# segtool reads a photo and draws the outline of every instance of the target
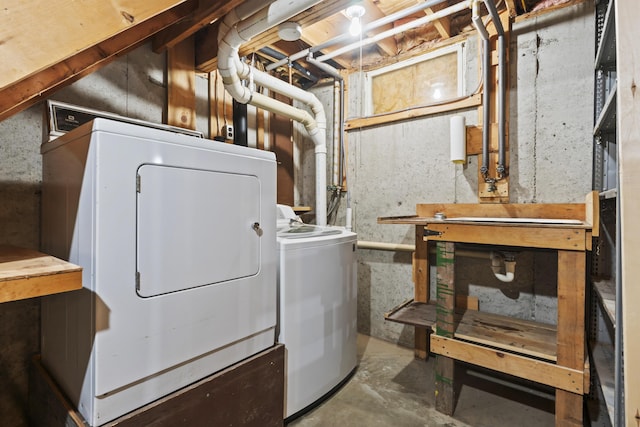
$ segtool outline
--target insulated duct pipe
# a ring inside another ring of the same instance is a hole
[[[266,6],[262,1],[250,0],[231,11],[221,23],[219,37],[218,66],[225,88],[238,102],[251,104],[260,108],[283,115],[299,122],[304,125],[315,146],[316,166],[316,221],[318,225],[326,225],[326,118],[322,104],[314,95],[258,70],[241,61],[238,55],[238,48],[255,36],[292,17],[319,2],[319,0],[298,1],[293,4],[290,0],[278,0]],[[313,118],[308,112],[283,103],[256,92],[254,82],[275,92],[288,96],[301,102],[310,107],[314,115]],[[249,78],[249,88],[242,85],[241,80]]]

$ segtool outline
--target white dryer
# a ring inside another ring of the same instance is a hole
[[[43,146],[42,248],[46,252],[83,266],[83,290],[47,297],[42,301],[42,362],[91,426],[101,425],[273,345],[277,315],[275,202],[276,164],[272,153],[197,138],[182,134],[98,118]]]
[[[293,419],[336,390],[350,375],[357,366],[357,327],[356,234],[339,227],[323,227],[301,223],[290,207],[278,205],[278,229],[277,236],[279,259],[278,277],[279,301],[279,341],[285,344],[286,363],[285,386],[285,418]]]

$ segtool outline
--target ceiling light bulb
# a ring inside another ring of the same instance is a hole
[[[349,31],[352,36],[356,36],[361,34],[362,29],[361,18],[365,13],[365,8],[361,5],[354,5],[349,7],[345,10],[345,14],[351,21],[350,28],[349,26]]]
[[[361,34],[362,28],[361,24],[360,19],[359,17],[353,17],[350,24],[349,31],[352,36],[357,36]]]

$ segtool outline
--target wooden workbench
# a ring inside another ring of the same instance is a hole
[[[461,361],[554,387],[556,391],[556,426],[582,426],[583,396],[589,389],[589,373],[585,339],[585,320],[586,252],[591,250],[592,236],[598,236],[598,194],[592,191],[583,204],[418,204],[416,216],[379,218],[378,222],[384,224],[412,224],[416,226],[416,248],[413,265],[415,290],[414,300],[387,313],[386,319],[416,325],[416,356],[425,358],[429,350],[436,355],[436,409],[452,415],[455,406],[454,361]],[[540,248],[556,251],[558,259],[557,278],[558,312],[556,326],[470,310],[456,310],[454,264],[457,243],[467,243],[505,247]],[[437,259],[437,295],[435,303],[429,300],[429,249],[436,245]],[[445,214],[444,220],[435,217],[440,213]]]

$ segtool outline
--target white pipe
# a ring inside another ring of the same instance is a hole
[[[366,34],[370,31],[380,27],[391,23],[444,2],[446,0],[428,0],[411,6],[367,24],[362,29],[362,33]],[[305,57],[312,53],[320,51],[326,48],[345,41],[353,36],[347,33],[343,33],[317,46],[305,49],[271,64],[266,67],[267,72],[278,67]]]
[[[463,10],[470,7],[471,2],[470,0],[464,1],[426,16],[395,27],[393,29],[382,32],[375,35],[347,45],[317,58],[318,61],[326,61],[350,51],[379,41],[405,31],[418,27],[435,20]]]
[[[379,242],[357,240],[358,248],[363,249],[385,250],[390,251],[398,251],[411,252],[415,251],[415,245],[407,244],[402,244]]]
[[[218,68],[226,90],[239,102],[251,104],[286,116],[303,124],[315,144],[316,166],[316,224],[326,226],[326,119],[322,104],[314,95],[286,83],[268,74],[255,69],[239,60],[238,48],[256,35],[265,31],[316,4],[320,0],[303,0],[295,2],[288,0],[278,0],[254,13],[260,2],[249,0],[248,5],[235,9],[225,18],[219,34]],[[243,86],[241,82],[245,77],[276,92],[289,96],[309,106],[313,112],[314,118],[305,111],[272,99],[255,92],[252,84],[248,87]]]
[[[342,186],[340,171],[340,113],[340,84],[338,80],[334,81],[333,99],[334,103],[333,118],[333,166],[332,174],[333,180],[332,185],[337,188]]]
[[[516,263],[514,259],[507,260],[504,255],[498,252],[491,252],[490,255],[492,264],[491,268],[496,278],[503,282],[509,282],[513,281],[515,274],[515,265]],[[501,272],[504,263],[504,268],[505,272],[503,275]]]

